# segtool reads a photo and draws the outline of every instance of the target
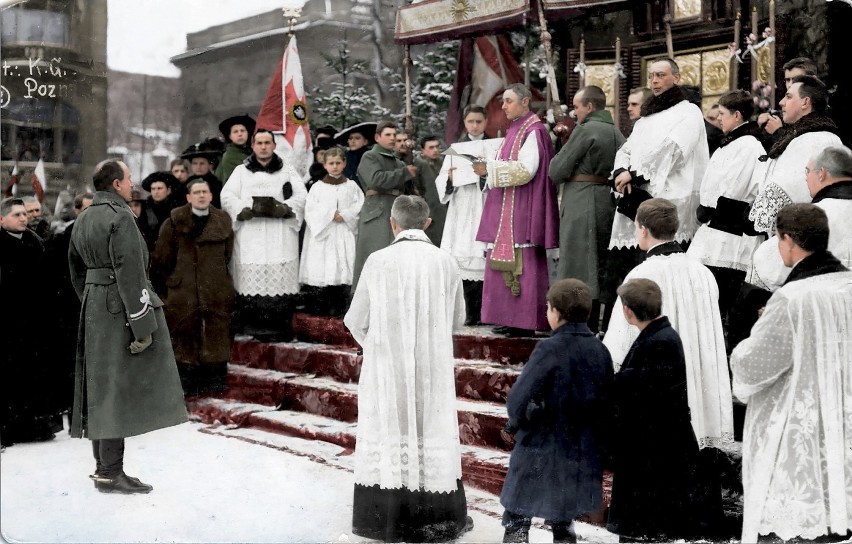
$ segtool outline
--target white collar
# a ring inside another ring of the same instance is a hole
[[[411,240],[431,242],[428,237],[422,229],[408,229],[400,232],[394,239],[394,243],[403,240]]]
[[[191,207],[191,211],[193,215],[201,217],[208,216],[209,214],[209,208],[204,210],[200,210],[196,209],[193,207]]]
[[[485,134],[484,132],[478,136],[472,136],[468,133],[467,135],[470,140],[473,141],[479,141],[485,139]]]

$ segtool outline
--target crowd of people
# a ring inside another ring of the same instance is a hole
[[[502,140],[485,133],[487,109],[468,105],[459,142],[483,146],[475,156],[441,150],[440,138],[427,134],[417,140],[388,121],[317,129],[312,168],[303,176],[276,152],[275,135],[244,114],[221,122],[222,136],[193,145],[164,172],[152,173],[137,188],[121,161],[103,161],[93,176],[96,193],[76,197],[77,220],[52,233],[37,200],[5,199],[0,207],[1,299],[23,312],[3,337],[3,443],[50,439],[57,430],[56,414],[70,409],[72,435],[93,439],[96,487],[103,492],[148,493],[152,487],[123,473],[123,438],[186,420],[183,397],[225,390],[231,339],[243,333],[264,341],[291,341],[294,310],[342,318],[363,349],[355,469],[354,533],[386,541],[449,541],[471,527],[466,511],[456,410],[452,333],[465,325],[491,324],[495,334],[519,338],[554,331],[539,343],[509,394],[507,431],[515,442],[503,491],[505,542],[526,542],[532,517],[545,518],[559,542],[577,541],[573,521],[602,507],[602,470],[615,471],[607,528],[626,539],[717,538],[722,512],[718,458],[735,439],[743,441],[744,542],[770,534],[780,538],[848,537],[852,522],[852,158],[827,110],[827,90],[809,59],[795,59],[784,65],[786,89],[780,115],[758,114],[750,92],[727,91],[706,117],[680,82],[679,65],[666,57],[649,63],[648,87],[630,91],[627,109],[633,130],[626,139],[615,124],[599,86],[582,87],[573,98],[574,127],[548,127],[531,108],[530,89],[515,83],[504,90],[501,107],[510,125]],[[27,278],[68,300],[57,347],[45,348],[32,335],[47,326],[41,304],[16,278]],[[56,368],[21,366],[38,354],[56,359]],[[50,371],[51,394],[28,395]],[[147,405],[145,418],[130,417]]]

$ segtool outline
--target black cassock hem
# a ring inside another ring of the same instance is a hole
[[[355,484],[353,504],[353,533],[363,537],[390,542],[442,542],[455,539],[464,531],[467,515],[465,492],[461,480],[457,480],[457,488],[454,492],[441,493],[422,490],[414,491],[406,489],[384,489],[377,485],[369,486]]]

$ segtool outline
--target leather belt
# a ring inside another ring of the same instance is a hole
[[[396,189],[390,190],[383,190],[369,189],[364,193],[367,197],[380,195],[387,196],[398,196],[402,194],[401,190]]]
[[[596,175],[588,174],[577,174],[569,178],[568,182],[584,182],[601,184],[608,185],[611,183],[609,179],[605,177]]]
[[[115,272],[112,268],[98,268],[94,269],[88,269],[86,273],[86,277],[85,284],[108,285],[116,283]]]

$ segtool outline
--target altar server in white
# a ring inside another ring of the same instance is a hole
[[[709,158],[706,132],[703,115],[697,106],[689,102],[679,85],[680,73],[678,65],[673,59],[663,58],[650,64],[648,79],[653,96],[642,105],[642,116],[636,123],[630,136],[616,155],[613,174],[615,190],[622,195],[618,202],[609,245],[610,249],[637,247],[633,234],[633,221],[637,207],[643,200],[653,197],[667,199],[677,207],[679,226],[673,238],[677,243],[691,240],[698,226],[696,217],[699,189]]]
[[[447,155],[435,183],[442,204],[449,204],[440,247],[455,257],[461,272],[467,310],[466,325],[480,325],[482,297],[482,288],[484,279],[486,243],[476,240],[483,208],[485,181],[474,174],[470,163],[466,159]],[[487,110],[483,106],[469,105],[464,109],[464,119],[465,132],[457,142],[477,142],[487,139],[485,132]]]
[[[830,542],[852,537],[852,407],[852,274],[826,250],[829,237],[828,221],[824,212],[813,204],[793,204],[777,213],[777,245],[786,265],[794,267],[786,284],[775,292],[748,337],[735,348],[731,357],[734,394],[747,405],[743,439],[743,472],[744,502],[742,542],[758,542],[758,535],[772,535],[780,541],[795,539],[812,540],[831,534]]]
[[[458,537],[467,525],[465,494],[461,479],[461,456],[454,375],[453,332],[463,325],[465,310],[459,269],[452,255],[434,246],[423,231],[430,224],[428,204],[421,197],[404,195],[396,198],[392,206],[390,223],[395,238],[391,245],[368,256],[344,322],[363,349],[363,361],[358,390],[358,420],[354,467],[353,533],[368,538],[392,542],[450,541]]]
[[[327,175],[311,186],[305,205],[305,219],[306,227],[300,263],[300,280],[307,294],[306,309],[319,314],[338,316],[344,313],[351,289],[359,215],[364,201],[364,194],[355,181],[347,179],[343,173],[346,166],[345,153],[341,148],[333,147],[325,151],[323,163]]]
[[[708,269],[697,260],[687,255],[673,239],[678,229],[677,207],[664,199],[651,199],[642,203],[637,210],[635,225],[635,237],[640,249],[647,252],[647,259],[628,274],[624,281],[636,278],[650,279],[659,285],[662,292],[663,311],[682,340],[687,368],[687,389],[693,429],[700,447],[715,446],[733,442],[732,398],[722,325],[718,303],[718,290],[715,279]],[[621,310],[621,300],[617,298],[604,341],[611,354],[615,368],[619,368],[640,331],[628,324]]]
[[[276,154],[273,133],[266,129],[258,129],[252,137],[252,154],[234,169],[221,193],[222,207],[232,218],[235,241],[231,267],[238,307],[238,319],[243,332],[264,340],[288,341],[292,339],[292,308],[299,290],[299,247],[298,234],[302,224],[307,191],[299,175],[292,166]]]
[[[764,151],[759,139],[760,129],[755,123],[749,121],[754,111],[753,97],[745,91],[735,90],[726,93],[719,98],[718,120],[725,135],[718,149],[713,153],[701,183],[698,219],[701,224],[686,254],[699,260],[710,269],[717,281],[720,294],[720,308],[723,319],[735,300],[745,277],[753,253],[760,241],[757,237],[744,233],[753,231],[747,219],[748,210],[757,194],[757,185],[752,176],[756,164]]]

